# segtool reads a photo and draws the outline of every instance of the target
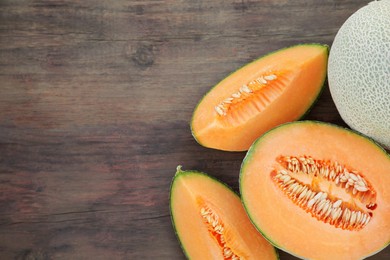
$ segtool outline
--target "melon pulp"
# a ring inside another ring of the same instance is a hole
[[[201,99],[194,112],[191,124],[192,133],[197,142],[206,147],[229,151],[246,151],[255,139],[268,130],[280,124],[296,120],[302,117],[309,109],[316,100],[322,89],[326,75],[328,51],[328,46],[317,44],[301,44],[273,52],[243,67],[230,75],[215,86]]]
[[[309,121],[299,121],[280,126],[270,131],[257,140],[250,148],[243,162],[240,174],[240,191],[243,203],[251,220],[261,233],[278,248],[296,256],[307,259],[361,259],[377,252],[390,244],[390,157],[385,151],[368,138],[351,131],[331,124]]]
[[[378,142],[390,149],[390,27],[390,0],[382,1],[373,1],[360,9],[347,19],[337,33],[330,51],[328,71],[329,86],[332,97],[339,112],[344,121],[352,128],[374,139]]]
[[[177,235],[181,243],[184,252],[189,259],[277,259],[277,255],[274,247],[267,241],[257,231],[251,223],[245,212],[238,195],[225,185],[217,180],[203,173],[192,171],[182,171],[179,166],[171,187],[170,202],[172,221]]]

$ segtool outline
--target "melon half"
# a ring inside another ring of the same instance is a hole
[[[369,139],[352,131],[331,124],[312,121],[298,121],[277,127],[260,137],[250,148],[242,164],[240,176],[240,190],[242,200],[249,217],[261,233],[278,248],[303,259],[330,260],[362,259],[376,253],[386,247],[390,242],[390,156],[384,150]]]
[[[347,19],[338,32],[331,47],[328,64],[328,81],[332,97],[339,112],[344,121],[352,128],[372,138],[386,147],[390,149],[390,0],[377,1],[372,2],[360,9]]]

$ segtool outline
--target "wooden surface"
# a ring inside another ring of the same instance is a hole
[[[229,153],[203,148],[194,141],[189,128],[189,122],[195,105],[208,89],[232,71],[267,52],[298,43],[311,42],[331,44],[338,29],[347,17],[369,1],[266,0],[258,1],[195,0],[93,1],[0,0],[0,253],[0,259],[185,259],[171,225],[168,203],[169,187],[177,165],[206,172],[218,178],[238,190],[238,172],[245,153]],[[327,87],[315,107],[306,118],[343,124],[332,101]],[[371,259],[390,259],[389,247]],[[281,259],[295,259],[285,253],[280,253]]]

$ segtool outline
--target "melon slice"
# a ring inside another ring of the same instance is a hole
[[[277,259],[277,254],[274,247],[262,237],[260,233],[254,228],[246,214],[239,198],[232,190],[222,183],[211,177],[203,173],[192,171],[182,171],[179,166],[171,187],[170,202],[172,222],[185,254],[190,259]]]
[[[197,142],[206,147],[229,151],[242,151],[247,150],[255,139],[265,132],[278,125],[299,119],[306,113],[318,97],[324,84],[326,73],[328,50],[328,46],[317,44],[302,44],[279,50],[263,57],[241,68],[220,82],[205,95],[195,109],[191,124],[192,133]]]
[[[243,202],[250,218],[263,235],[277,247],[293,255],[307,259],[361,259],[376,253],[388,245],[390,240],[390,156],[374,142],[354,132],[330,124],[310,121],[300,121],[280,126],[270,131],[257,140],[249,150],[243,162],[240,177],[240,190]]]

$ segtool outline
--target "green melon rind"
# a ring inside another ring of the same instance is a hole
[[[203,172],[192,170],[188,170],[184,171],[181,169],[182,165],[178,165],[180,166],[177,166],[177,170],[175,175],[171,183],[170,191],[170,195],[169,197],[170,201],[169,205],[170,209],[170,215],[174,231],[175,234],[178,240],[183,252],[187,259],[190,259],[190,257],[187,252],[187,251],[181,241],[180,236],[176,228],[175,221],[173,216],[172,201],[173,200],[172,195],[175,183],[177,179],[186,175],[190,175],[192,174],[199,175],[208,179],[222,186],[232,193],[240,200],[240,196],[228,185],[227,184],[220,181],[214,177],[207,174]],[[279,260],[280,258],[277,250],[274,248],[276,259]]]
[[[195,107],[194,111],[191,118],[190,125],[190,130],[192,135],[196,142],[202,146],[209,148],[211,148],[200,142],[196,136],[194,129],[193,131],[192,123],[194,119],[195,114],[199,106],[202,102],[205,97],[219,85],[223,82],[229,79],[230,76],[234,74],[248,66],[262,59],[271,55],[276,54],[282,51],[300,46],[315,46],[326,49],[326,56],[329,57],[329,52],[330,50],[329,45],[325,44],[317,43],[302,43],[298,44],[272,51],[240,67],[229,74],[210,89],[202,96],[200,100]],[[312,102],[309,106],[301,116],[296,119],[300,120],[303,118],[309,113],[316,103],[321,95],[326,85],[326,81],[327,75],[326,70],[325,70],[323,82],[314,98]],[[229,152],[234,152],[233,150]],[[240,152],[242,151],[237,151]]]
[[[297,124],[319,124],[337,128],[348,133],[356,136],[357,137],[362,138],[368,142],[383,153],[390,159],[390,154],[377,142],[373,139],[363,134],[352,129],[336,125],[331,123],[319,121],[311,120],[302,120],[304,121],[287,122],[289,123],[282,124],[270,130],[257,139],[251,146],[248,151],[242,162],[240,171],[239,180],[239,188],[241,196],[242,203],[245,210],[250,220],[256,229],[262,234],[264,238],[268,241],[275,247],[281,250],[298,258],[304,259],[303,257],[296,254],[287,250],[277,243],[265,233],[264,233],[256,223],[252,216],[250,211],[247,206],[244,198],[242,195],[243,186],[242,188],[242,176],[245,169],[246,164],[252,159],[252,154],[256,152],[256,148],[260,145],[264,138],[278,130],[282,129],[286,127],[293,126]],[[383,247],[372,253],[364,257],[364,258],[374,255],[390,245],[390,241],[388,241]]]

